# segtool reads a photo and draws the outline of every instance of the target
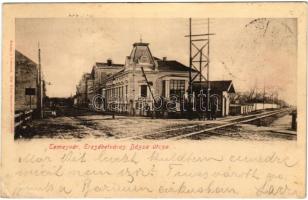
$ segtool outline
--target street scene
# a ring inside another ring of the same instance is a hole
[[[113,119],[112,115],[104,115],[67,108],[61,108],[61,110],[72,113],[65,116],[32,121],[29,130],[25,130],[24,136],[30,138],[56,138],[61,139],[84,138],[125,139],[123,140],[136,139],[180,139],[181,137],[194,140],[199,139],[214,139],[221,138],[235,140],[271,140],[275,139],[288,140],[292,140],[296,139],[296,132],[292,129],[291,124],[292,116],[289,114],[291,110],[285,109],[262,112],[261,113],[248,115],[242,118],[236,117],[231,117],[221,118],[214,121],[206,121],[179,119],[153,119],[146,117],[139,117],[117,116]],[[261,125],[254,125],[258,119]],[[270,115],[264,118],[263,122],[262,116]],[[243,124],[241,121],[248,121],[252,120]]]
[[[296,19],[269,19],[265,18],[253,19],[190,19],[17,19],[16,24],[15,78],[15,140],[52,138],[57,139],[74,139],[93,138],[111,140],[215,140],[276,141],[297,139],[296,79]],[[164,33],[157,31],[158,25],[164,29]]]

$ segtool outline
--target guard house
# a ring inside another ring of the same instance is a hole
[[[102,85],[104,85],[103,94],[106,100],[107,110],[111,108],[116,111],[130,114],[131,115],[145,115],[147,107],[151,109],[155,98],[160,97],[168,99],[172,96],[177,96],[179,99],[184,97],[187,93],[189,81],[189,68],[176,60],[169,60],[165,57],[161,59],[154,57],[151,52],[148,43],[139,42],[133,44],[132,50],[129,56],[127,56],[123,69],[112,75],[107,77]]]
[[[219,81],[210,81],[210,99],[212,103],[216,103],[217,107],[217,117],[223,117],[229,115],[230,111],[230,95],[235,93],[235,90],[233,85],[232,80],[221,80]],[[199,94],[202,89],[203,94],[207,94],[208,87],[208,83],[207,81],[204,81],[200,82],[194,82],[193,85],[193,90],[197,96]]]

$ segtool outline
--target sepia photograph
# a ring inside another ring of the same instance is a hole
[[[87,138],[132,140],[136,139],[151,140],[181,139],[196,140],[278,140],[297,140],[297,19],[293,18],[76,18],[15,18],[16,43],[15,58],[15,140],[47,138],[69,139],[76,138]]]
[[[307,4],[301,2],[220,3],[158,3],[8,3],[3,6],[2,87],[2,123],[0,154],[0,196],[8,198],[213,198],[304,198],[306,194],[306,160],[307,38]]]

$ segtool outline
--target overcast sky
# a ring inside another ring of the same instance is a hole
[[[84,72],[90,72],[94,62],[105,62],[107,58],[112,58],[115,63],[124,64],[126,56],[130,54],[133,43],[139,41],[142,36],[142,42],[148,42],[153,55],[157,57],[166,57],[170,59],[177,60],[188,66],[189,60],[189,40],[183,36],[188,35],[188,19],[151,19],[129,18],[125,19],[105,18],[89,18],[79,19],[50,18],[46,19],[16,19],[16,49],[37,62],[37,48],[39,40],[42,53],[42,66],[45,79],[52,84],[47,86],[47,95],[63,97],[75,94],[76,85]],[[296,104],[296,71],[297,65],[296,61],[297,53],[297,23],[295,19],[228,19],[210,19],[210,32],[215,33],[210,40],[210,80],[230,79],[234,81],[235,91],[244,91],[257,86],[262,91],[265,84],[266,91],[279,90],[279,96],[292,104]],[[206,19],[193,19],[193,34],[205,33],[207,29]]]

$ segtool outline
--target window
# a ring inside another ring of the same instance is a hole
[[[106,90],[104,89],[102,89],[102,97],[105,98],[106,96]]]
[[[147,97],[147,85],[141,85],[140,88],[141,86],[140,93],[141,91],[140,96],[143,97]]]
[[[185,80],[170,80],[170,97],[172,96],[176,96],[178,98],[182,99],[182,98],[185,93]]]
[[[166,95],[166,82],[164,79],[162,82],[162,97],[165,97]]]
[[[122,86],[121,89],[121,97],[123,101],[124,98],[124,86]]]
[[[110,100],[110,89],[107,89],[107,94],[106,99],[109,100]]]
[[[128,86],[126,84],[125,89],[125,100],[129,99],[128,98]]]
[[[121,102],[123,99],[123,86],[119,87],[119,95]]]

